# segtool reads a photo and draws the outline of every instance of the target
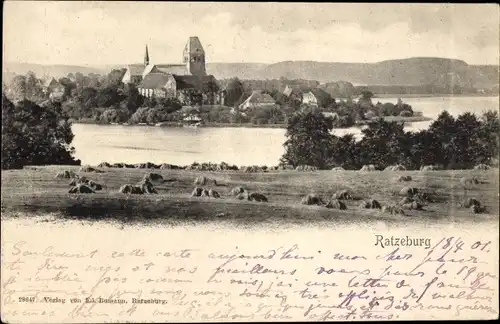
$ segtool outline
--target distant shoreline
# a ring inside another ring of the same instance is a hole
[[[500,95],[488,94],[438,94],[440,95],[432,94],[376,94],[376,96],[372,97],[372,100],[375,100],[379,98],[403,98],[401,99],[408,98],[417,98],[421,97],[426,98],[438,98],[443,97],[447,98],[456,97],[499,97]]]
[[[242,124],[234,123],[205,123],[199,128],[266,128],[285,129],[287,124],[262,124],[240,123]],[[125,123],[121,124],[115,123],[106,124],[89,121],[73,121],[73,124],[90,124],[107,126],[111,125],[128,126],[143,126],[165,128],[169,127],[183,128],[184,124],[177,122],[164,122],[156,124],[147,124],[143,123],[137,124],[129,124]],[[400,116],[387,116],[382,118],[389,122],[420,122],[433,120],[431,119],[433,118],[422,116],[402,117]],[[377,119],[371,120],[362,120],[356,121],[354,125],[347,127],[333,127],[339,129],[354,127],[365,125],[376,121]]]

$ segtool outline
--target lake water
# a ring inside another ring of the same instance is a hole
[[[259,128],[197,128],[199,129],[144,126],[98,125],[88,124],[73,124],[73,130],[75,137],[73,144],[76,150],[75,156],[82,160],[83,164],[95,165],[104,161],[112,163],[120,162],[131,163],[151,162],[156,163],[168,163],[182,165],[190,164],[195,161],[200,162],[225,162],[238,165],[277,165],[284,151],[285,129]],[[403,101],[411,105],[414,110],[422,112],[425,117],[436,118],[442,111],[446,110],[455,116],[467,111],[472,112],[478,115],[487,110],[499,110],[499,97],[435,97],[407,98],[402,97]],[[432,121],[427,121],[408,124],[404,127],[408,130],[419,130],[427,128]],[[360,128],[334,129],[336,135],[352,133],[359,138],[361,133]],[[374,99],[374,104],[378,101],[397,103],[397,98]]]

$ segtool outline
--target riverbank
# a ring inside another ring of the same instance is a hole
[[[396,222],[421,222],[430,223],[498,220],[498,168],[486,171],[464,170],[423,172],[419,171],[386,171],[370,172],[348,171],[319,171],[311,172],[289,171],[275,171],[264,173],[248,173],[233,171],[207,172],[188,170],[171,170],[159,169],[152,171],[163,176],[164,182],[156,185],[157,195],[126,195],[118,192],[120,185],[137,183],[150,170],[102,168],[103,173],[79,172],[79,167],[61,166],[32,167],[21,170],[6,170],[2,172],[1,202],[3,216],[13,217],[20,212],[32,214],[54,213],[63,218],[96,219],[106,218],[127,221],[180,223],[191,222],[224,221],[241,224],[255,222],[262,223],[279,221],[291,223],[332,222],[366,222],[373,221]],[[396,204],[403,198],[397,193],[407,185],[427,193],[432,199],[423,210],[405,210],[405,215],[393,215],[380,210],[359,208],[360,200],[376,199],[383,206]],[[55,179],[55,175],[61,170],[71,170],[102,185],[104,189],[93,194],[68,194],[70,179]],[[299,203],[306,194],[313,193],[328,201],[334,192],[345,189],[349,190],[356,199],[346,200],[347,210],[330,209],[320,206],[306,206]],[[203,187],[218,191],[222,198],[190,198],[196,178],[201,175],[216,180],[217,185]],[[235,186],[240,186],[251,192],[259,192],[268,198],[267,204],[233,198],[230,192]],[[471,214],[469,209],[459,207],[458,203],[469,196],[478,199],[487,208],[484,214]],[[460,181],[461,177],[475,176],[482,182],[466,190]],[[409,182],[397,182],[399,175],[409,175],[413,179]]]
[[[263,124],[241,123],[224,123],[206,122],[197,127],[224,128],[266,128],[285,129],[287,124]],[[137,126],[145,126],[168,127],[177,127],[179,128],[187,126],[183,123],[179,122],[163,122],[152,124],[143,123],[135,124],[121,123],[123,124],[115,123],[108,124],[95,122],[88,120],[79,121],[73,121],[73,124],[84,124],[107,125]],[[407,123],[416,122],[429,121],[433,118],[422,116],[405,117],[397,116],[385,116],[383,119],[390,122],[409,122]],[[358,125],[365,125],[375,121],[375,119],[370,120],[362,120],[356,121],[354,125],[346,127],[336,127],[334,128],[342,129],[352,127]]]

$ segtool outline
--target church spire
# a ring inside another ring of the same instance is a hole
[[[148,47],[146,43],[145,54],[144,61],[144,65],[147,66],[149,65],[149,58]]]

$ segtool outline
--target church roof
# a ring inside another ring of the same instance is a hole
[[[167,83],[169,75],[162,73],[151,73],[146,75],[139,85],[138,88],[149,89],[157,89],[164,88]]]
[[[180,64],[163,64],[161,65],[155,65],[156,69],[164,73],[174,74],[179,75],[188,75],[189,73],[187,69],[186,65]]]
[[[130,64],[132,65],[128,65],[127,68],[130,72],[131,76],[141,76],[144,70],[145,69],[144,64]]]
[[[213,75],[209,75],[205,76],[201,79],[197,76],[191,75],[176,75],[174,74],[173,76],[176,81],[177,85],[177,89],[199,88],[200,84],[200,82],[205,83],[211,81],[216,79]]]

